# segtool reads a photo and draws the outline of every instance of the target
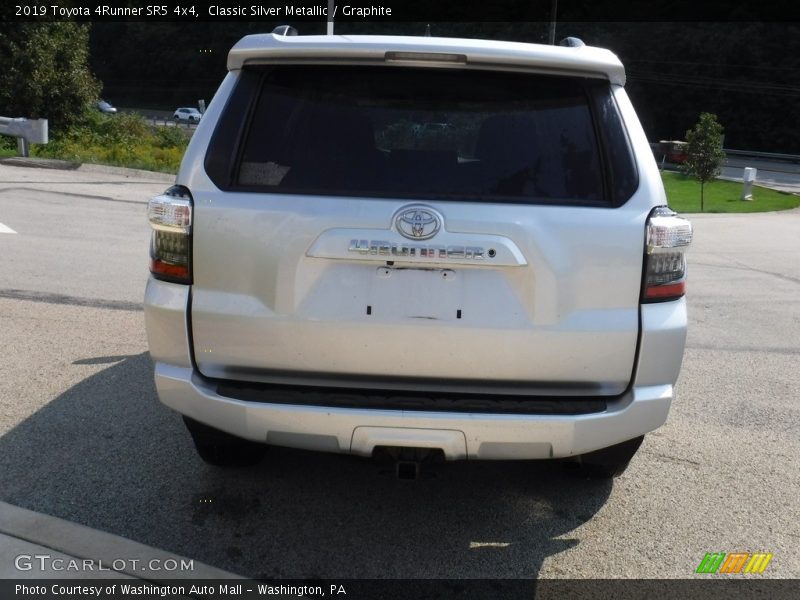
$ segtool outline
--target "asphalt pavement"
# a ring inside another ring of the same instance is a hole
[[[800,164],[770,159],[736,156],[731,156],[725,162],[722,172],[722,178],[735,181],[743,181],[744,168],[748,167],[757,168],[756,184],[780,191],[792,193],[800,193]]]
[[[111,171],[34,169],[0,165],[0,224],[0,251],[0,338],[6,351],[0,365],[0,501],[136,543],[246,577],[551,578],[576,577],[690,578],[706,552],[769,552],[775,555],[763,577],[800,577],[800,471],[796,457],[800,452],[800,368],[800,211],[739,215],[692,215],[696,239],[689,255],[690,328],[684,366],[668,423],[648,437],[627,473],[612,483],[584,479],[550,462],[464,462],[444,464],[417,481],[400,481],[369,460],[271,447],[262,465],[233,471],[208,467],[197,458],[179,416],[162,406],[155,395],[140,306],[147,274],[146,199],[162,191],[172,179]],[[44,542],[0,534],[0,562],[10,560],[11,538],[34,544]],[[69,554],[68,534],[57,551]]]
[[[40,579],[120,579],[151,581],[186,579],[236,579],[235,575],[188,558],[168,553],[112,534],[37,512],[0,502],[0,579],[23,579],[33,577]]]

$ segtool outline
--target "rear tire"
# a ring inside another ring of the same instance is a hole
[[[631,460],[642,443],[644,436],[640,436],[616,445],[589,453],[580,456],[582,474],[596,479],[609,479],[617,477],[625,472]]]
[[[208,464],[221,467],[241,467],[255,465],[261,461],[267,449],[266,445],[242,439],[211,427],[187,417],[183,417],[184,422],[192,437],[197,452],[202,460]]]

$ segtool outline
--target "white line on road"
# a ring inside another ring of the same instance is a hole
[[[16,234],[17,232],[2,223],[0,223],[0,233],[7,233]]]

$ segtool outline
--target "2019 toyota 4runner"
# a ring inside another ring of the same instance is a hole
[[[228,73],[193,136],[173,187],[149,202],[148,213],[153,232],[144,312],[160,401],[182,414],[202,458],[213,464],[253,462],[268,444],[368,456],[382,451],[415,458],[434,452],[448,459],[578,459],[607,476],[622,472],[646,433],[665,423],[681,363],[686,333],[685,252],[693,237],[690,224],[670,210],[648,142],[624,89],[625,69],[613,53],[572,40],[564,46],[424,37],[352,36],[298,36],[268,34],[246,36],[229,51]]]

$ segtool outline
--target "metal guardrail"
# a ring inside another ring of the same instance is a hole
[[[796,163],[800,162],[800,155],[795,155],[776,153],[772,153],[753,151],[726,149],[722,150],[729,156],[737,156],[757,158],[761,158],[791,162]]]
[[[147,115],[143,115],[146,120],[154,126],[170,126],[181,127],[187,129],[196,129],[198,122],[180,121],[176,121],[172,118]]]
[[[800,155],[754,151],[730,149],[722,148],[728,157],[761,158],[796,163],[800,163]],[[662,152],[659,143],[649,143],[651,149],[657,158]]]
[[[0,134],[12,136],[17,138],[17,142],[19,155],[25,157],[29,156],[29,143],[44,144],[48,143],[48,119],[34,119],[18,118],[0,117]]]

